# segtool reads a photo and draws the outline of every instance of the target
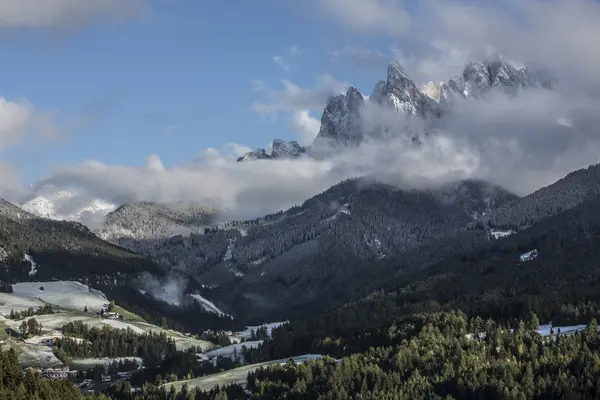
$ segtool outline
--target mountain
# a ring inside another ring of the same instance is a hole
[[[271,159],[290,159],[297,158],[305,154],[307,149],[299,144],[297,141],[286,141],[279,139],[275,139],[272,143],[272,149],[270,154],[267,153],[265,149],[259,149],[247,153],[237,159],[238,162]]]
[[[387,77],[386,81],[379,81],[374,88],[368,100],[377,105],[391,107],[408,115],[426,118],[439,117],[438,103],[424,93],[406,74],[402,66],[398,61],[389,65],[387,71]]]
[[[480,62],[473,62],[468,64],[465,68],[461,76],[450,79],[447,86],[454,92],[466,97],[479,98],[494,89],[501,90],[508,94],[515,95],[519,90],[534,87],[540,87],[546,89],[553,89],[557,82],[553,75],[549,72],[541,68],[530,66],[525,66],[518,68],[505,61],[502,57]]]
[[[60,279],[73,280],[84,279],[103,284],[112,284],[118,281],[123,282],[136,275],[145,272],[157,276],[165,275],[165,270],[145,257],[101,240],[82,224],[76,222],[58,221],[38,217],[4,200],[0,200],[0,263],[5,267],[0,269],[0,280],[7,282],[37,279],[45,280]]]
[[[330,150],[361,143],[365,137],[385,137],[394,129],[379,117],[371,118],[379,121],[366,121],[365,110],[372,106],[385,110],[395,111],[405,116],[417,118],[425,123],[425,132],[429,125],[452,112],[453,103],[458,99],[476,99],[483,100],[491,91],[500,91],[512,96],[516,95],[519,90],[536,87],[550,90],[556,86],[557,81],[553,74],[542,68],[530,65],[516,67],[500,56],[496,56],[483,61],[473,62],[466,65],[461,75],[450,79],[446,82],[432,82],[420,87],[409,77],[399,62],[390,63],[387,68],[386,80],[377,81],[367,101],[355,87],[349,87],[345,94],[334,95],[329,98],[322,114],[320,130],[313,144],[307,148],[298,147],[291,157],[306,153],[315,156],[327,156]],[[275,159],[284,157],[270,155],[262,148],[239,157],[238,161]],[[418,142],[417,138],[422,134],[406,126],[406,133]]]
[[[24,210],[41,217],[57,220],[75,221],[84,223],[86,225],[91,226],[101,219],[108,213],[116,208],[116,205],[100,199],[89,198],[75,191],[65,190],[60,190],[52,186],[48,185],[36,190],[36,196],[30,199],[21,205]]]
[[[202,232],[205,226],[211,224],[216,216],[216,211],[207,207],[194,203],[181,202],[166,204],[157,204],[150,201],[124,204],[106,216],[103,227],[97,231],[98,236],[104,239],[112,241],[125,238],[146,239],[153,239]]]
[[[600,163],[571,173],[553,184],[538,190],[516,202],[508,203],[494,210],[484,217],[482,221],[493,227],[509,229],[520,229],[542,220],[578,206],[591,198],[597,198],[600,194]]]
[[[410,251],[463,231],[480,215],[517,198],[502,189],[480,181],[464,181],[452,183],[436,189],[404,190],[362,178],[343,182],[289,210],[249,221],[238,221],[206,227],[203,234],[181,235],[164,239],[122,239],[119,243],[133,250],[142,252],[166,266],[185,271],[205,285],[222,287],[223,291],[249,299],[247,307],[272,308],[277,304],[284,307],[318,297],[322,292],[320,287],[340,278],[335,276],[345,264],[348,268],[366,269],[372,263]],[[485,233],[480,230],[479,235],[485,238]]]
[[[361,93],[355,87],[349,87],[346,93],[330,97],[324,110],[322,115],[320,129],[313,146],[317,148],[326,147],[335,147],[341,145],[347,145],[353,143],[360,143],[363,134],[363,130],[361,115],[365,105],[365,101]]]

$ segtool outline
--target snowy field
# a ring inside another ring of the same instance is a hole
[[[100,312],[103,306],[109,303],[105,295],[98,291],[91,289],[82,283],[71,281],[57,281],[53,282],[22,282],[13,285],[13,293],[6,295],[15,297],[14,302],[26,301],[33,302],[38,301],[60,307],[61,309],[76,310],[83,311],[86,306],[90,312]],[[8,302],[10,302],[10,298],[5,298]]]
[[[138,357],[125,357],[111,358],[105,357],[103,358],[74,358],[69,361],[69,365],[71,369],[82,370],[88,370],[93,368],[94,366],[99,365],[109,366],[111,363],[116,362],[128,360],[136,362],[139,370],[143,365],[143,360]]]
[[[37,308],[46,304],[38,299],[27,297],[22,297],[7,293],[0,293],[0,315],[8,316],[11,310],[18,312],[27,310],[28,308],[39,309]]]
[[[551,336],[551,328],[554,331],[553,336],[558,336],[558,332],[560,329],[560,335],[571,335],[577,332],[583,331],[587,325],[560,326],[552,326],[552,324],[544,324],[539,326],[539,328],[535,331],[542,336],[547,337]],[[485,332],[481,332],[477,335],[482,339],[486,336]],[[474,335],[470,333],[465,336],[472,339]],[[509,330],[513,333],[513,328]]]
[[[244,346],[249,349],[258,347],[264,341],[260,340],[258,341],[250,341],[241,343],[237,343],[229,346],[227,346],[206,352],[205,355],[209,357],[217,356],[221,356],[225,357],[234,358],[234,353],[237,349],[237,353],[240,358],[242,357],[242,349]]]
[[[220,373],[205,376],[197,378],[191,380],[181,381],[165,384],[167,390],[173,385],[178,392],[184,384],[187,384],[190,389],[198,387],[202,390],[210,390],[218,385],[222,386],[234,384],[241,384],[245,383],[249,372],[252,372],[259,368],[274,364],[285,364],[288,359],[280,359],[261,363],[248,365]],[[323,357],[322,355],[314,354],[307,354],[291,358],[296,362],[301,363],[310,360],[318,359]]]
[[[550,330],[553,329],[554,331],[554,336],[558,336],[558,331],[560,328],[560,335],[570,335],[576,332],[583,331],[586,327],[586,325],[562,326],[552,326],[552,324],[543,324],[545,325],[540,325],[536,332],[545,337],[550,336]]]
[[[289,323],[289,321],[283,321],[281,322],[274,322],[261,325],[251,326],[247,326],[244,331],[234,333],[233,336],[240,339],[244,338],[247,340],[251,339],[251,333],[252,331],[256,332],[260,327],[267,326],[267,332],[270,338],[272,335],[272,330],[284,324]]]
[[[15,350],[17,354],[19,363],[23,367],[31,367],[48,368],[62,365],[62,363],[53,353],[52,349],[50,347],[11,341],[2,344],[1,349],[3,350],[7,350],[11,348]]]

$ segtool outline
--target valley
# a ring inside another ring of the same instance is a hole
[[[385,398],[393,393],[409,398],[483,397],[526,398],[573,391],[585,394],[600,374],[592,354],[600,348],[597,320],[600,316],[600,274],[596,265],[600,243],[600,163],[572,172],[553,183],[521,197],[490,181],[468,177],[416,184],[374,175],[348,177],[287,209],[248,219],[228,219],[224,210],[194,202],[131,201],[120,205],[48,185],[20,205],[0,200],[0,342],[6,368],[30,371],[35,378],[77,385],[78,395],[123,400],[194,398]],[[416,150],[435,135],[462,102],[484,102],[495,90],[512,99],[530,90],[553,91],[557,81],[534,68],[515,67],[500,58],[466,65],[461,75],[443,84],[419,88],[398,63],[388,64],[386,80],[378,82],[368,98],[353,87],[329,98],[321,117],[319,133],[309,147],[275,138],[270,153],[263,149],[248,152],[234,160],[236,168],[312,159],[325,160],[373,141],[410,143]],[[368,119],[374,107],[412,118],[405,126]],[[564,371],[564,381],[553,379],[557,370]],[[584,373],[586,382],[573,381]],[[585,351],[575,352],[582,342]],[[70,201],[78,207],[67,210]]]

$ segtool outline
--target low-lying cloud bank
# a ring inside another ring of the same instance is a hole
[[[157,202],[194,201],[222,210],[226,219],[251,218],[292,206],[346,178],[367,175],[403,187],[417,187],[468,178],[481,178],[500,185],[520,195],[524,195],[552,182],[572,171],[600,161],[599,104],[590,98],[565,97],[560,91],[523,90],[517,97],[512,98],[498,92],[485,100],[461,100],[454,108],[452,115],[444,120],[417,145],[404,132],[408,126],[417,132],[423,128],[394,111],[371,108],[364,114],[366,123],[382,123],[394,127],[396,134],[390,138],[365,141],[361,146],[337,151],[332,157],[320,160],[306,157],[292,160],[269,160],[239,163],[235,161],[241,147],[229,146],[229,150],[208,149],[197,159],[184,165],[164,166],[158,155],[152,155],[145,166],[107,165],[98,161],[89,161],[79,165],[69,165],[56,168],[51,177],[42,183],[58,186],[75,186],[90,196],[105,199],[114,203],[148,200]]]
[[[404,187],[415,187],[466,178],[486,179],[522,195],[548,184],[576,169],[600,162],[600,78],[600,56],[597,39],[600,35],[600,3],[594,0],[500,0],[493,2],[476,2],[464,0],[423,0],[407,11],[400,0],[311,0],[306,3],[323,18],[338,22],[342,28],[389,38],[415,38],[445,48],[439,59],[429,55],[414,63],[419,80],[435,71],[448,71],[446,76],[428,76],[434,79],[447,79],[462,57],[478,60],[494,48],[509,59],[526,60],[549,67],[557,73],[560,83],[556,91],[526,90],[513,99],[497,93],[484,101],[464,101],[418,146],[414,146],[408,136],[401,135],[385,140],[367,142],[359,147],[341,151],[326,160],[306,159],[236,163],[235,159],[242,147],[231,146],[224,150],[208,149],[197,159],[187,164],[164,166],[158,155],[152,155],[144,166],[107,165],[94,160],[78,165],[58,166],[43,184],[77,188],[87,195],[117,203],[145,200],[161,202],[196,201],[224,211],[226,218],[250,218],[297,204],[345,178],[367,174]],[[315,112],[328,93],[346,85],[328,77],[310,92],[286,81],[281,93],[255,81],[255,88],[266,100],[255,104],[255,111],[270,115],[281,112],[303,113],[295,121],[307,132],[304,138],[312,138],[316,126],[307,110]],[[0,165],[0,196],[20,199],[30,190],[18,184],[10,167]],[[409,122],[396,113],[371,109],[365,120],[377,123],[384,121],[402,133]]]

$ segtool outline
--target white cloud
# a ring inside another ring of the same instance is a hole
[[[318,2],[320,13],[350,29],[387,35],[394,38],[404,35],[421,35],[431,45],[427,52],[391,49],[379,52],[375,50],[338,52],[332,56],[345,56],[369,62],[369,55],[382,60],[389,56],[403,59],[408,71],[420,80],[429,77],[445,80],[469,58],[484,55],[491,45],[512,59],[529,60],[548,65],[557,71],[563,85],[555,92],[530,90],[513,99],[497,94],[484,101],[464,101],[457,105],[451,118],[444,121],[416,148],[407,136],[400,135],[389,140],[364,143],[360,148],[344,151],[327,160],[302,159],[237,163],[234,156],[250,149],[239,145],[230,145],[223,149],[208,149],[197,159],[185,165],[165,166],[158,156],[152,156],[145,166],[107,165],[97,161],[57,168],[49,181],[57,185],[77,184],[93,195],[110,200],[196,201],[224,210],[232,219],[256,216],[297,204],[345,178],[369,174],[400,185],[416,186],[453,179],[474,178],[488,179],[520,194],[526,194],[574,170],[600,161],[600,139],[598,135],[600,99],[600,57],[596,38],[600,37],[600,5],[590,0],[500,0],[496,2],[449,1],[429,0],[419,3],[424,11],[407,18],[398,1],[338,0],[313,0]],[[282,80],[280,89],[261,81],[251,83],[261,98],[253,106],[256,112],[272,118],[289,114],[292,127],[307,141],[316,133],[319,123],[312,115],[320,115],[329,95],[345,91],[348,85],[327,75],[319,78],[313,88],[303,88],[289,80]],[[402,132],[408,123],[395,113],[370,109],[373,124],[384,122]],[[570,123],[557,123],[559,116]]]
[[[385,68],[391,61],[399,61],[403,66],[406,72],[419,84],[423,84],[431,80],[435,81],[446,80],[460,73],[470,58],[471,54],[467,49],[463,49],[442,41],[436,41],[429,43],[422,43],[417,49],[412,45],[409,51],[397,46],[391,46],[384,50],[368,47],[364,45],[347,45],[329,52],[330,59],[341,63],[350,62],[360,67],[372,69],[380,72],[382,79],[385,78]]]
[[[294,111],[292,115],[292,127],[298,138],[298,142],[302,145],[307,145],[312,144],[318,133],[320,128],[320,121],[311,115],[310,111],[306,110],[300,110],[298,111]]]
[[[26,190],[22,184],[13,166],[7,163],[0,162],[0,198],[5,199],[9,201],[18,201],[26,192]]]
[[[264,99],[253,104],[253,110],[257,113],[273,120],[277,119],[283,114],[290,119],[291,128],[296,134],[298,142],[304,145],[311,144],[319,131],[320,121],[311,114],[321,115],[329,97],[336,94],[344,93],[350,85],[344,82],[340,82],[330,75],[324,75],[317,78],[317,82],[313,88],[302,88],[290,81],[285,79],[281,80],[283,88],[279,90],[271,87],[261,81],[253,81],[252,85],[255,91],[261,94]]]
[[[385,35],[392,39],[405,38],[419,39],[441,48],[443,57],[416,56],[425,60],[406,61],[418,64],[412,72],[417,76],[421,73],[438,74],[440,59],[444,64],[450,59],[455,59],[450,64],[457,64],[466,57],[476,59],[484,57],[491,46],[507,58],[543,64],[558,72],[563,81],[600,97],[600,82],[597,78],[597,72],[600,68],[600,56],[597,39],[600,35],[600,2],[593,0],[502,0],[495,1],[445,0],[423,0],[410,7],[415,10],[412,17],[394,17],[406,13],[401,1],[355,0],[314,0],[324,16],[346,28],[358,32]]]
[[[29,130],[32,124],[34,117],[34,111],[32,105],[26,101],[17,102],[11,102],[0,96],[0,150],[8,146],[13,144],[22,138]]]
[[[272,57],[272,61],[274,62],[285,71],[289,73],[290,67],[283,58],[283,57],[278,55]]]
[[[327,17],[338,23],[341,27],[355,29],[362,33],[374,32],[395,35],[401,35],[407,32],[412,26],[412,17],[402,8],[402,1],[398,0],[315,0],[306,3],[312,7],[316,2],[318,12],[317,15]]]
[[[326,103],[328,98],[332,95],[345,92],[349,84],[337,80],[333,77],[329,75],[324,75],[317,78],[317,83],[313,88],[305,89],[286,79],[281,80],[283,88],[278,90],[271,87],[261,81],[253,81],[252,85],[255,91],[259,92],[264,97],[264,101],[258,101],[253,104],[254,111],[262,115],[276,115],[281,111],[292,111],[311,110],[321,112]]]
[[[302,50],[297,46],[293,45],[288,48],[285,56],[279,55],[275,55],[270,59],[285,71],[288,72],[292,69],[289,60],[291,58],[296,58],[302,55]]]
[[[465,101],[457,104],[454,117],[444,121],[418,146],[413,145],[410,137],[402,133],[409,122],[400,114],[378,109],[366,123],[383,123],[396,129],[396,135],[387,140],[371,140],[360,146],[336,153],[332,158],[321,160],[308,158],[237,163],[234,158],[249,149],[230,143],[220,150],[208,148],[195,162],[174,166],[164,166],[158,156],[152,155],[145,166],[106,165],[96,161],[57,168],[48,184],[82,186],[85,192],[112,202],[146,200],[165,202],[180,200],[197,201],[224,211],[225,217],[238,219],[258,216],[294,205],[344,179],[366,174],[403,187],[426,186],[463,178],[482,178],[501,185],[522,195],[548,184],[574,170],[600,161],[600,139],[596,134],[600,121],[596,111],[600,105],[587,97],[574,101],[563,93],[531,90],[514,99],[498,93],[485,101]],[[570,127],[556,123],[557,115],[569,115]],[[300,121],[308,115],[297,112],[296,116]]]
[[[0,5],[0,27],[9,28],[71,28],[94,22],[101,18],[127,18],[139,16],[147,4],[147,0],[25,0],[1,0]]]

